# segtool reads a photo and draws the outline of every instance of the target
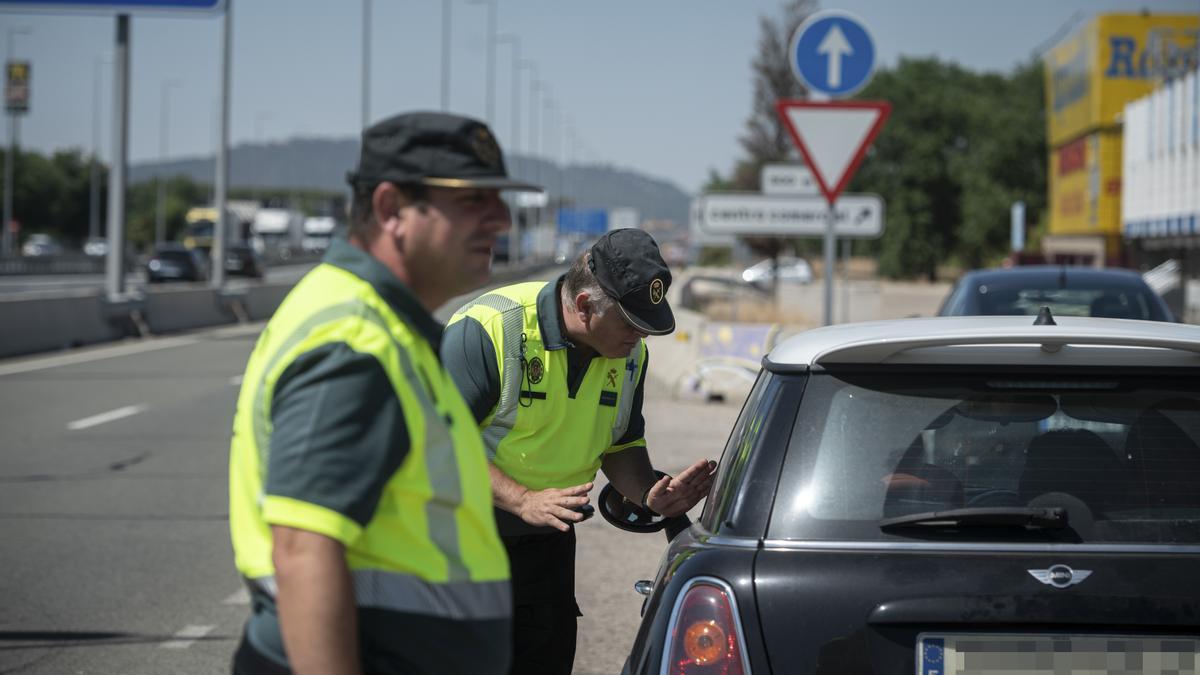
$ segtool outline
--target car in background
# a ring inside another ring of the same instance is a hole
[[[22,246],[21,252],[23,256],[34,257],[62,255],[64,249],[51,235],[38,233],[36,234],[31,234]]]
[[[224,269],[228,274],[259,278],[263,278],[265,266],[262,259],[258,252],[250,245],[245,243],[231,243],[226,246]]]
[[[938,311],[939,316],[1008,315],[1037,315],[1042,306],[1048,306],[1055,316],[1084,316],[1162,321],[1175,321],[1175,317],[1164,301],[1137,272],[1121,269],[1039,265],[999,269],[976,270],[966,273],[952,288]]]
[[[107,239],[100,237],[93,237],[85,240],[82,249],[85,255],[93,257],[102,257],[107,255],[108,251]]]
[[[174,243],[157,244],[146,262],[146,272],[148,283],[154,283],[168,281],[202,281],[208,279],[208,265],[201,251]]]
[[[778,260],[778,279],[783,282],[792,282],[804,284],[811,283],[814,277],[811,266],[805,259],[791,256],[780,256]],[[742,280],[757,287],[764,288],[770,285],[775,273],[774,267],[771,259],[765,259],[745,269],[742,273]]]
[[[1107,664],[1111,671],[1143,672],[1138,664],[1195,663],[1200,650],[1200,585],[1194,582],[1200,563],[1200,326],[1052,315],[1048,310],[1035,317],[1005,316],[902,319],[827,327],[796,335],[772,349],[730,435],[700,520],[672,540],[655,577],[634,586],[648,598],[624,673],[687,675],[769,673],[905,674],[991,672],[1082,672],[1085,663]]]

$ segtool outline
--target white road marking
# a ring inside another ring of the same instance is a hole
[[[172,640],[161,643],[160,647],[167,649],[185,649],[189,647],[198,639],[202,638],[214,629],[216,626],[188,625],[174,635]]]
[[[261,331],[265,322],[253,322],[248,324],[228,326],[198,331],[192,334],[167,338],[151,338],[130,341],[122,344],[90,347],[64,354],[51,356],[36,356],[9,363],[0,364],[0,376],[16,374],[148,352],[175,347],[186,346],[202,342],[208,339],[220,339],[253,335]]]
[[[241,386],[243,379],[243,375],[238,374],[230,378],[229,383],[232,386]]]
[[[0,376],[15,374],[107,359],[198,343],[200,339],[192,337],[175,337],[87,350],[80,352],[48,357],[38,357],[16,363],[0,365]]]
[[[103,424],[134,415],[138,414],[146,410],[147,406],[143,404],[138,404],[121,408],[70,422],[67,427],[70,431],[79,430]]]
[[[250,597],[247,589],[243,587],[225,599],[222,604],[227,605],[250,605]]]

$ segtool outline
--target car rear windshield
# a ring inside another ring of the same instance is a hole
[[[768,536],[773,539],[881,540],[932,536],[991,541],[1002,539],[1121,543],[1200,544],[1200,400],[1196,376],[1163,377],[1108,375],[922,373],[860,374],[813,373],[805,390],[787,452]],[[1056,508],[1066,509],[1069,526],[1055,530],[1018,527],[988,527],[986,522],[948,527],[880,528],[880,520],[964,508]]]
[[[994,284],[980,285],[978,299],[981,315],[1037,315],[1042,307],[1049,307],[1055,316],[1090,316],[1108,318],[1151,320],[1162,320],[1147,293],[1140,289],[1115,286],[1095,289],[998,287]]]
[[[192,255],[190,252],[184,251],[160,251],[155,255],[159,258],[163,260],[185,265],[193,262]]]

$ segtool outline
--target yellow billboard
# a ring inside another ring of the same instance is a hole
[[[1119,131],[1105,130],[1094,132],[1063,145],[1051,152],[1050,173],[1050,196],[1052,211],[1049,233],[1057,235],[1105,235],[1116,238],[1121,233],[1121,214],[1120,210],[1122,137]]]
[[[1126,103],[1150,93],[1159,82],[1166,68],[1196,68],[1197,41],[1200,30],[1200,14],[1146,15],[1113,14],[1094,17],[1046,54],[1045,71],[1048,143],[1053,148],[1092,131],[1116,126]]]

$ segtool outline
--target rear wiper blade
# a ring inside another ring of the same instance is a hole
[[[976,508],[961,508],[942,511],[918,513],[884,519],[879,522],[879,528],[884,529],[915,527],[988,527],[992,526],[1037,528],[1046,529],[1062,529],[1068,527],[1068,517],[1066,509],[1059,507],[980,507]]]

